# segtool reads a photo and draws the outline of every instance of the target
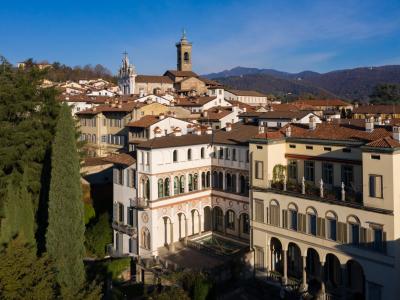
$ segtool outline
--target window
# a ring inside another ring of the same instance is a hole
[[[192,160],[192,150],[190,149],[188,149],[187,154],[187,158],[188,160]]]
[[[261,150],[262,148],[263,150],[263,146],[257,146],[257,149]]]
[[[380,155],[371,155],[371,159],[378,160],[380,160]]]
[[[124,184],[123,175],[123,169],[118,167],[117,167],[115,168],[114,169],[114,183],[117,184],[122,185]]]
[[[354,245],[358,245],[360,240],[360,228],[359,224],[355,223],[350,223],[349,226],[349,242]]]
[[[235,229],[235,214],[232,210],[228,210],[227,215],[227,228],[233,230]]]
[[[260,222],[264,222],[264,205],[262,200],[255,200],[255,208],[254,206],[255,212],[255,221]]]
[[[314,161],[304,161],[304,176],[305,180],[309,181],[314,182]]]
[[[373,248],[376,250],[381,251],[383,248],[383,233],[382,228],[375,227],[374,229],[373,227],[373,239],[374,237],[373,244]]]
[[[219,159],[223,159],[223,148],[221,148],[223,147],[219,148]]]
[[[159,179],[158,182],[158,197],[160,198],[164,197],[164,183],[163,179]]]
[[[317,232],[317,215],[316,217],[315,213],[308,213],[308,233],[312,235],[316,236]]]
[[[274,201],[270,203],[269,208],[270,211],[269,224],[276,226],[280,226],[280,212],[278,203],[275,201]]]
[[[329,185],[333,185],[333,164],[329,163],[322,163],[322,179],[324,183],[325,184]]]
[[[166,197],[170,196],[170,179],[168,178],[166,178],[164,182],[164,196]]]
[[[173,153],[173,162],[177,162],[178,160],[178,154],[177,150],[174,150]]]
[[[306,146],[307,151],[308,150],[312,150],[313,148],[313,146]]]
[[[249,155],[249,150],[247,150],[246,153],[246,161],[248,164],[250,156]]]
[[[179,188],[180,193],[184,193],[185,191],[185,179],[184,175],[181,175],[180,177],[179,184],[180,190]]]
[[[229,148],[225,148],[225,158],[226,160],[230,160],[230,149]]]
[[[293,209],[290,209],[289,212],[290,222],[289,226],[291,227],[288,227],[292,230],[298,231],[297,230],[297,210]]]
[[[118,222],[123,223],[124,221],[124,205],[122,203],[118,203]]]
[[[354,179],[353,178],[353,166],[349,165],[343,165],[342,168],[342,181],[345,185],[346,187],[350,187],[353,183]]]
[[[180,194],[179,193],[179,179],[176,175],[174,178],[174,195]]]
[[[324,151],[331,151],[331,147],[324,147]]]
[[[380,175],[369,175],[369,195],[370,197],[379,198],[383,198],[382,183],[382,176]]]
[[[297,161],[295,160],[289,160],[288,169],[288,178],[293,180],[297,180]]]
[[[127,173],[127,177],[128,185],[129,187],[136,188],[136,170],[134,169],[128,169]]]
[[[296,145],[292,144],[290,144],[289,147],[292,148],[296,148]]]
[[[265,267],[264,266],[264,251],[263,249],[259,247],[255,247],[255,268],[258,270],[263,271]]]
[[[127,214],[127,224],[131,226],[133,226],[134,220],[134,209],[132,207],[128,207]]]
[[[249,234],[250,230],[250,228],[249,215],[247,214],[242,214],[242,229],[243,233],[248,234]]]
[[[333,218],[328,218],[327,221],[327,227],[328,225],[327,232],[327,238],[332,240],[336,241],[337,235],[337,220]]]
[[[232,149],[232,160],[234,161],[238,160],[236,158],[236,149]]]
[[[205,150],[203,146],[201,149],[201,158],[204,159],[205,157]]]
[[[263,179],[263,161],[255,161],[255,178],[258,179]]]

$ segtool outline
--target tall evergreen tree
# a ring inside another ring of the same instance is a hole
[[[75,297],[85,281],[85,274],[83,262],[84,250],[84,233],[85,229],[84,220],[84,209],[82,199],[82,194],[80,180],[80,172],[79,155],[77,149],[76,130],[74,121],[71,114],[70,108],[65,104],[61,107],[57,122],[55,138],[53,142],[51,164],[51,179],[49,197],[49,218],[46,236],[46,247],[50,258],[54,261],[57,271],[57,280],[61,287],[61,292],[64,298],[71,298]]]

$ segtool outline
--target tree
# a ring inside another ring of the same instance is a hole
[[[90,225],[85,234],[86,238],[86,246],[89,251],[97,256],[97,257],[102,258],[105,256],[106,245],[112,243],[112,234],[111,225],[109,221],[109,216],[107,213],[103,213],[98,219],[96,223]]]
[[[52,299],[56,298],[57,287],[55,277],[55,271],[46,255],[38,258],[36,256],[34,247],[23,242],[24,238],[20,236],[16,239],[11,241],[7,247],[0,253],[0,299]]]
[[[399,104],[400,102],[400,84],[381,84],[376,86],[373,92],[370,96],[370,103],[375,104]]]
[[[57,280],[61,287],[61,291],[63,296],[71,297],[79,292],[78,289],[84,284],[85,278],[85,274],[83,262],[84,252],[84,212],[80,179],[80,172],[79,155],[77,149],[76,130],[70,109],[66,104],[61,107],[57,122],[55,138],[53,142],[51,164],[52,165],[49,198],[49,218],[46,236],[46,247],[50,257],[54,261],[57,271]]]

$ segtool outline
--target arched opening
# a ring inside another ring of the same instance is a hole
[[[242,174],[240,177],[240,194],[245,194],[246,186],[245,188],[246,184],[245,178]]]
[[[178,195],[180,190],[179,185],[179,180],[178,176],[175,176],[174,179],[174,195]]]
[[[334,255],[330,253],[326,255],[326,260],[324,268],[324,278],[327,288],[333,289],[336,288],[340,285],[341,281],[341,265],[339,259]]]
[[[206,208],[205,206],[203,210],[204,212],[204,231],[208,231],[212,230],[212,220],[211,209],[208,205]]]
[[[173,229],[171,219],[168,217],[163,217],[164,225],[164,245],[167,246],[173,243]]]
[[[205,157],[205,150],[203,146],[201,149],[201,158],[204,159]]]
[[[198,190],[198,175],[196,172],[193,176],[193,190],[196,190],[194,191]]]
[[[184,52],[184,59],[185,63],[189,63],[190,59],[189,53],[188,52]]]
[[[213,217],[214,230],[221,231],[222,233],[224,225],[223,224],[223,212],[221,208],[217,206],[213,208]]]
[[[364,272],[362,267],[357,261],[353,260],[349,260],[346,264],[347,270],[346,282],[344,283],[348,289],[352,299],[365,299],[365,277]]]
[[[219,172],[218,177],[218,187],[219,189],[223,189],[223,173],[221,172]]]
[[[250,232],[250,221],[249,216],[247,213],[244,213],[240,214],[240,219],[239,217],[240,223],[240,230],[239,232],[240,236],[244,235],[248,235]]]
[[[184,175],[181,175],[179,181],[179,193],[184,193],[185,191],[185,179]]]
[[[150,197],[150,182],[148,178],[142,178],[141,182],[142,188],[142,197],[145,199],[149,199]]]
[[[166,178],[164,182],[164,196],[166,197],[170,196],[170,179],[168,178]]]
[[[226,221],[225,219],[226,229],[227,229],[231,231],[235,231],[236,225],[236,215],[234,211],[232,210],[228,210],[225,215]]]
[[[164,196],[164,183],[163,179],[159,178],[161,179],[158,179],[158,198],[163,198]]]
[[[307,219],[307,223],[306,225],[307,229],[307,233],[312,235],[316,236],[317,232],[317,213],[315,209],[311,207],[308,207],[306,211]]]
[[[211,177],[211,173],[212,172],[208,171],[206,177],[206,185],[208,189],[210,186]]]
[[[187,238],[187,221],[186,217],[184,213],[178,213],[178,233],[179,239],[184,239],[186,236]]]
[[[236,183],[237,178],[236,175],[232,175],[232,183],[231,187],[232,185],[231,190],[234,194],[235,193],[237,192],[237,181]]]
[[[227,191],[231,191],[232,189],[232,179],[231,174],[227,173],[226,176],[226,189]]]
[[[294,243],[289,243],[288,248],[287,256],[288,268],[288,276],[293,277],[299,280],[302,278],[302,260],[300,248]]]
[[[201,232],[201,227],[200,229],[201,224],[200,215],[198,210],[194,209],[191,212],[192,221],[191,224],[191,234],[193,235],[197,234]]]
[[[280,276],[284,275],[283,274],[283,264],[282,249],[282,245],[280,241],[276,238],[272,237],[274,238],[271,238],[270,248],[271,254],[271,271],[276,274]]]
[[[193,175],[191,174],[189,174],[188,179],[188,188],[189,192],[193,191],[194,190],[193,186],[194,188],[193,181]]]
[[[212,187],[214,188],[218,188],[218,173],[215,171],[213,171],[213,176]]]
[[[207,187],[206,184],[206,174],[207,173],[203,172],[201,174],[201,180],[202,188],[206,188]]]
[[[270,204],[269,205],[269,223],[272,225],[276,226],[280,226],[280,210],[279,203],[275,200],[271,200]]]
[[[358,244],[359,246],[360,238],[360,228],[361,228],[359,219],[355,216],[349,216],[347,219],[348,227],[349,239],[349,243],[350,243],[357,246]]]
[[[289,229],[296,231],[298,230],[298,210],[296,205],[292,203],[290,203],[288,209],[288,225]]]

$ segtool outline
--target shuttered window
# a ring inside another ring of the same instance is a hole
[[[263,271],[265,269],[264,262],[264,252],[263,248],[259,247],[255,247],[255,266],[257,270]]]
[[[304,233],[306,233],[306,215],[299,213],[297,214],[298,222],[298,231]]]
[[[290,219],[289,220],[290,229],[293,230],[297,231],[298,227],[298,215],[296,210],[294,210],[290,209],[289,212]]]
[[[359,224],[355,223],[350,223],[349,226],[349,242],[354,245],[359,245],[360,241],[360,228]]]
[[[255,200],[255,208],[254,206],[255,211],[254,213],[255,217],[255,221],[260,222],[264,222],[264,205],[262,200]]]
[[[315,236],[317,235],[317,216],[314,214],[309,214],[307,215],[308,221],[308,233]]]
[[[339,222],[338,223],[338,241],[342,243],[347,243],[347,223]]]
[[[327,238],[336,241],[337,239],[337,220],[335,219],[331,219],[331,218],[327,220]]]
[[[379,198],[383,198],[382,185],[382,176],[380,175],[369,175],[369,196],[372,197]]]
[[[256,179],[263,179],[263,161],[255,161],[255,173]]]
[[[289,160],[288,167],[288,178],[292,180],[297,180],[297,161],[295,160]]]
[[[317,236],[323,238],[325,238],[325,219],[323,218],[317,218]]]
[[[282,227],[284,228],[288,228],[288,211],[286,210],[282,210]]]
[[[304,176],[305,180],[312,182],[314,182],[315,177],[314,162],[315,161],[304,161]]]
[[[280,217],[279,206],[275,204],[271,204],[269,209],[270,213],[269,224],[276,226],[280,226]]]

